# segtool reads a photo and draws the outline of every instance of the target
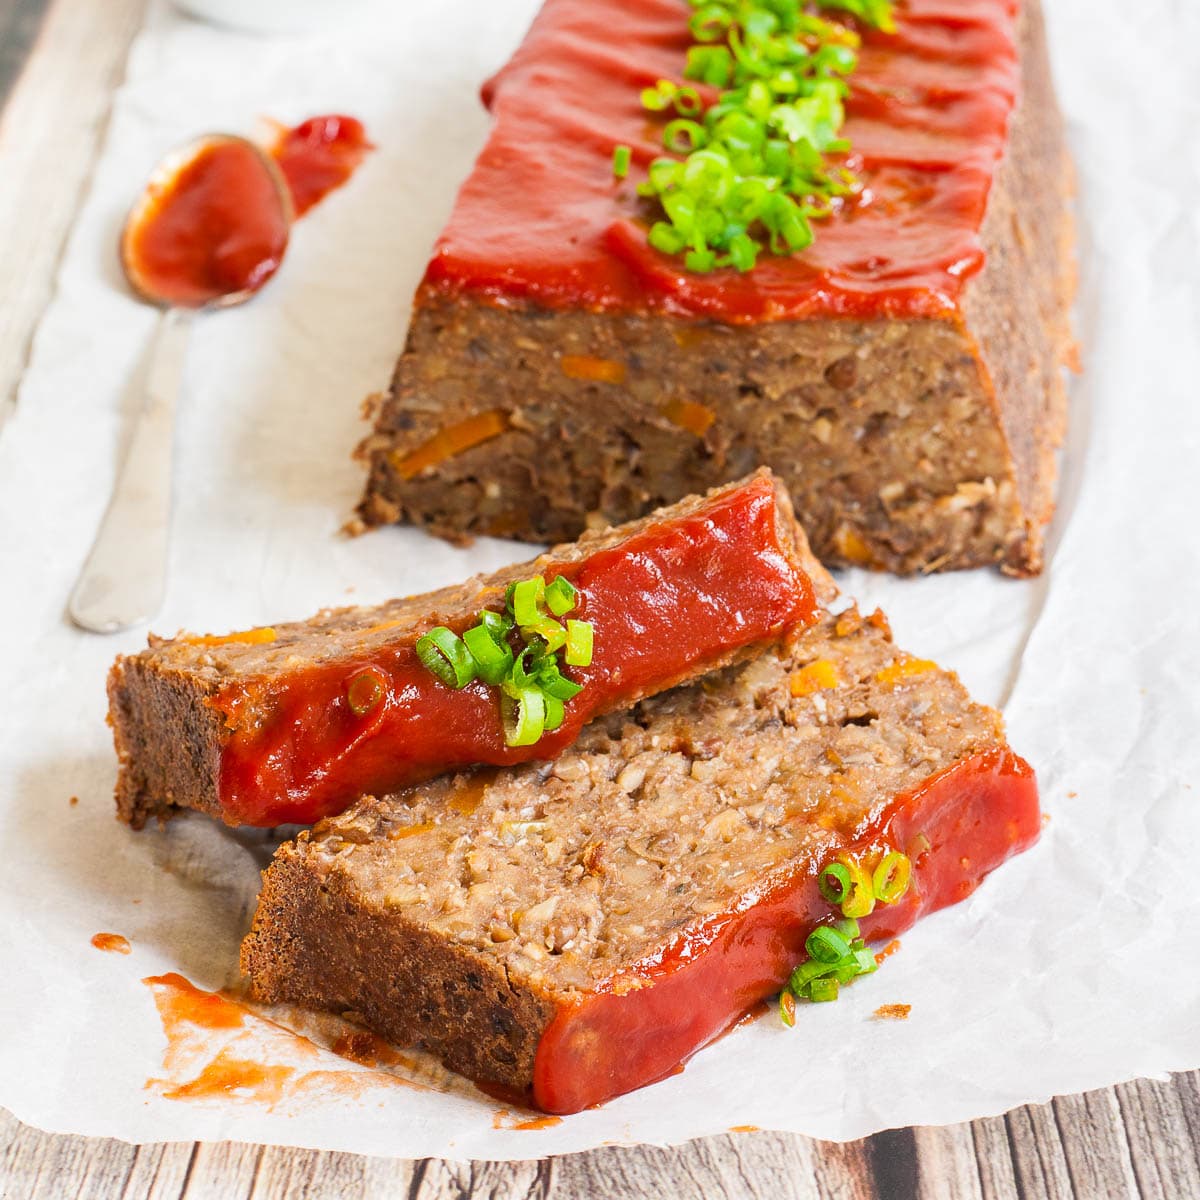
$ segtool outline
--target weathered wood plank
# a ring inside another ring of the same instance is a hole
[[[250,1194],[251,1200],[269,1200],[281,1197],[304,1197],[313,1200],[339,1200],[343,1197],[410,1196],[417,1164],[410,1160],[389,1159],[334,1152],[268,1147],[263,1152]]]
[[[7,235],[0,240],[0,280],[4,280],[4,303],[0,308],[0,426],[10,411],[33,333],[49,299],[65,241],[86,190],[107,122],[112,95],[122,76],[128,48],[142,22],[146,0],[52,0],[30,54],[0,114],[0,227]]]
[[[1037,1197],[1046,1200],[1071,1200],[1074,1194],[1066,1161],[1051,1105],[1037,1105],[1014,1110],[1005,1117],[1018,1194],[1023,1197]]]
[[[41,26],[47,0],[5,0],[0,6],[0,107],[4,101],[23,68],[31,47]]]
[[[1179,1196],[1200,1197],[1200,1073],[1193,1072],[1166,1082],[1143,1080],[1122,1084],[1099,1095],[1110,1096],[1119,1109],[1129,1149],[1129,1169],[1142,1196]]]
[[[1055,1098],[1051,1105],[1074,1193],[1078,1197],[1106,1196],[1116,1200],[1121,1197],[1137,1197],[1138,1191],[1130,1159],[1129,1146],[1120,1108],[1114,1090],[1108,1089],[1075,1096]]]
[[[984,1200],[1019,1200],[1016,1176],[1005,1119],[1001,1116],[973,1121],[970,1126],[982,1193]]]
[[[198,1143],[191,1158],[179,1200],[247,1200],[254,1192],[257,1173],[266,1148],[262,1146],[228,1142],[214,1143]]]
[[[195,1143],[156,1143],[134,1147],[134,1159],[123,1189],[119,1194],[121,1200],[180,1200],[197,1147]]]
[[[914,1130],[917,1166],[917,1196],[922,1200],[985,1200],[971,1126],[961,1125],[948,1127],[921,1127]]]

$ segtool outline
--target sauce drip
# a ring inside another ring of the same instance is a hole
[[[121,934],[101,932],[95,934],[90,940],[92,946],[102,951],[127,955],[131,953],[131,946],[129,941]]]
[[[268,152],[244,139],[223,135],[201,139],[175,171],[153,182],[122,237],[122,258],[140,290],[158,300],[184,307],[202,307],[229,295],[259,291],[277,271],[287,248],[292,217],[302,215],[349,179],[371,146],[361,122],[351,116],[331,115],[310,118],[292,129],[282,128]]]
[[[726,269],[699,276],[647,245],[646,228],[655,215],[635,194],[650,161],[662,153],[663,121],[642,109],[639,93],[660,78],[679,80],[690,41],[687,0],[548,0],[515,57],[483,91],[495,121],[488,141],[464,187],[427,270],[426,289],[467,292],[496,304],[527,301],[545,307],[669,314],[744,323],[826,316],[946,316],[955,313],[965,279],[982,267],[981,222],[1017,92],[1016,4],[1011,0],[909,0],[896,8],[896,34],[867,30],[846,106],[852,168],[864,183],[862,195],[828,220],[814,221],[816,241],[791,258],[763,255],[749,274]],[[613,180],[612,155],[616,143],[632,147],[633,165],[626,180]]]

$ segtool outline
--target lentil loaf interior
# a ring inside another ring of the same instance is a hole
[[[851,842],[888,802],[950,765],[1005,742],[999,713],[971,701],[955,676],[895,649],[885,620],[850,608],[797,635],[790,645],[592,723],[574,747],[552,763],[449,777],[389,797],[369,798],[280,848],[268,869],[241,961],[257,998],[348,1012],[394,1042],[423,1045],[476,1081],[519,1091],[529,1089],[540,1040],[556,1012],[708,918],[746,906],[780,873]]]
[[[766,463],[786,482],[814,549],[822,561],[909,573],[995,564],[1015,575],[1040,571],[1044,526],[1052,511],[1056,451],[1066,422],[1063,368],[1071,350],[1067,312],[1073,287],[1069,212],[1070,168],[1049,70],[1040,6],[1023,0],[1017,24],[1021,85],[978,235],[986,259],[952,313],[929,317],[835,315],[740,324],[680,315],[557,307],[425,281],[419,289],[406,346],[387,394],[368,405],[376,426],[358,450],[370,473],[359,511],[362,524],[413,522],[454,540],[479,534],[542,539],[568,538],[591,524],[618,521]]]

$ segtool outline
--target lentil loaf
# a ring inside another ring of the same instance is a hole
[[[971,701],[954,675],[897,650],[880,613],[864,619],[853,606],[794,636],[787,646],[592,723],[573,747],[553,762],[452,777],[360,804],[280,847],[268,869],[241,961],[257,998],[345,1012],[398,1044],[421,1044],[488,1089],[517,1094],[548,1110],[569,1113],[666,1075],[788,978],[814,925],[831,917],[815,877],[834,854],[908,850],[914,879],[903,900],[862,919],[867,938],[892,937],[921,913],[961,900],[994,867],[1035,840],[1041,825],[1032,771],[1007,748],[999,713]]]
[[[814,569],[784,490],[765,470],[742,481],[690,498],[641,520],[555,548],[538,558],[440,591],[375,606],[335,609],[302,621],[222,636],[151,638],[147,650],[117,659],[109,675],[110,721],[120,765],[116,795],[119,816],[136,827],[186,807],[208,812],[232,824],[308,823],[339,810],[367,790],[391,788],[474,763],[504,764],[558,754],[591,717],[682,682],[779,640],[793,624],[816,620],[817,602],[808,571]],[[503,607],[507,583],[537,574],[565,577],[576,588],[572,615],[591,624],[595,642],[589,663],[565,670],[580,691],[566,702],[561,725],[527,745],[509,745],[503,733],[500,689],[476,679],[456,690],[442,683],[420,661],[414,643],[428,629],[442,624],[459,635],[481,609]]]
[[[639,90],[659,77],[678,78],[688,37],[685,0],[548,0],[516,57],[486,89],[494,126],[417,291],[407,343],[387,395],[369,402],[374,429],[359,448],[370,474],[358,512],[362,526],[411,521],[454,540],[480,533],[536,540],[569,538],[591,524],[620,521],[766,463],[786,482],[815,551],[824,562],[910,573],[993,564],[1020,576],[1038,572],[1066,411],[1063,365],[1070,352],[1070,167],[1050,76],[1039,0],[920,0],[897,8],[895,34],[868,31],[852,78],[845,129],[864,188],[857,202],[817,225],[814,245],[790,259],[764,257],[749,275],[690,276],[644,245],[647,211],[633,190],[660,131],[639,106]],[[615,142],[633,146],[635,170],[614,186],[610,159]]]

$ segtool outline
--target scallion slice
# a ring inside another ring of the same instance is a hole
[[[566,665],[584,667],[591,665],[593,654],[593,625],[589,622],[568,619],[566,625],[567,631],[565,657]]]
[[[833,862],[825,865],[818,878],[818,884],[821,895],[831,905],[839,907],[846,898],[851,886],[851,876],[849,871],[842,863]]]
[[[538,672],[537,681],[541,688],[547,695],[564,702],[572,699],[583,690],[582,685],[578,684],[562,675],[556,668],[552,671],[546,667]]]
[[[567,643],[567,631],[561,623],[551,617],[543,615],[539,620],[531,624],[521,624],[522,632],[528,637],[540,637],[545,644],[545,653],[553,654]]]
[[[544,728],[547,733],[557,730],[563,723],[565,712],[563,702],[543,690],[541,694],[545,710]]]
[[[540,575],[532,578],[516,582],[512,588],[511,607],[516,623],[521,626],[533,626],[544,617],[543,606],[546,590],[544,578]]]
[[[890,904],[897,902],[908,890],[911,874],[911,861],[908,856],[897,851],[892,851],[884,855],[873,873],[872,886],[874,897],[883,903]]]
[[[504,640],[514,627],[514,622],[511,617],[505,614],[486,609],[479,612],[479,623],[492,637],[495,641],[500,642]]]
[[[576,604],[577,589],[564,576],[556,576],[546,588],[545,601],[550,612],[557,617],[561,617],[575,608]]]
[[[475,676],[475,662],[462,639],[445,626],[438,626],[429,631],[417,640],[415,650],[422,664],[447,686],[457,690],[466,686]]]
[[[514,658],[511,648],[504,642],[495,640],[487,628],[481,624],[465,631],[463,635],[463,641],[476,663],[478,677],[488,684],[494,686],[503,683],[513,666]]]
[[[857,863],[851,863],[846,865],[851,877],[850,890],[841,905],[841,910],[844,916],[857,919],[870,914],[875,907],[875,898],[871,880],[864,869]]]
[[[631,160],[631,148],[627,145],[616,145],[613,152],[613,176],[619,179],[623,179],[627,176]]]
[[[532,745],[540,739],[545,727],[545,704],[543,694],[535,688],[525,688],[515,697],[505,693],[501,695],[501,712],[506,744],[511,747]]]
[[[824,1002],[835,1001],[839,994],[839,984],[836,978],[820,978],[813,980],[809,986],[808,995],[813,1002]]]
[[[779,1004],[780,1008],[780,1017],[783,1024],[789,1028],[794,1027],[796,1014],[795,997],[790,990],[784,989],[780,994]]]
[[[850,943],[834,929],[828,926],[817,926],[806,939],[805,950],[813,961],[826,964],[834,964],[851,954]]]

